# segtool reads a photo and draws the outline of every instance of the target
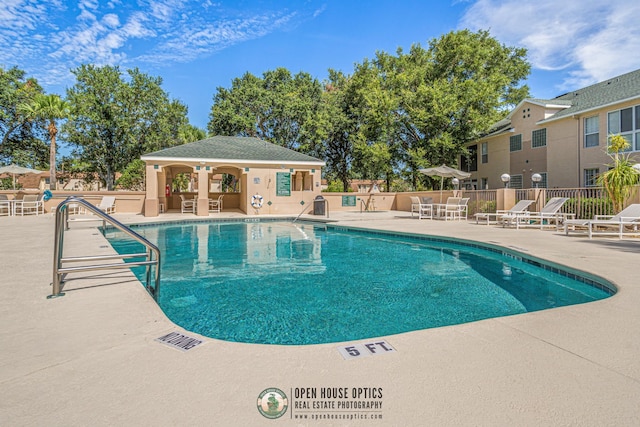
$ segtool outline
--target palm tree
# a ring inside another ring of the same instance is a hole
[[[19,105],[19,109],[27,118],[32,120],[43,119],[48,122],[47,128],[50,138],[50,190],[56,190],[56,136],[58,132],[56,125],[56,120],[67,118],[70,110],[69,104],[59,96],[54,94],[45,95],[40,93],[31,103]]]
[[[622,136],[618,134],[609,136],[609,144],[608,151],[614,162],[607,171],[598,176],[598,183],[604,187],[613,205],[614,213],[620,212],[624,207],[625,202],[635,193],[640,176],[638,172],[634,167],[628,153],[624,154],[620,153],[628,150],[630,146],[629,142]]]

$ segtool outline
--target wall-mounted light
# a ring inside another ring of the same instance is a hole
[[[504,183],[504,187],[507,188],[511,178],[509,174],[505,173],[503,174],[502,174],[500,178],[503,183]]]

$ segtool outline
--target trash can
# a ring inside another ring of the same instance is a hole
[[[325,200],[323,196],[319,195],[314,199],[314,209],[313,211],[314,215],[325,215]]]

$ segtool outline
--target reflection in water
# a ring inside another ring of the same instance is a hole
[[[162,228],[154,232],[153,241],[164,240],[166,249],[166,262],[179,258],[179,262],[171,262],[171,269],[185,274],[212,277],[233,274],[243,275],[250,274],[257,275],[276,274],[303,269],[308,272],[321,272],[325,269],[321,257],[321,241],[315,234],[313,228],[295,224],[255,223],[251,224],[194,224],[182,227]]]

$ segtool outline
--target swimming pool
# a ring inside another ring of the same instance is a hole
[[[158,303],[168,317],[183,328],[214,338],[238,342],[276,344],[313,344],[357,340],[595,301],[610,296],[615,288],[604,280],[525,256],[510,250],[458,240],[352,229],[322,224],[247,220],[243,222],[201,222],[132,226],[137,232],[159,246],[162,253],[162,282]],[[108,229],[106,236],[118,253],[133,253],[141,248],[117,230]],[[134,269],[140,278],[145,274]]]

